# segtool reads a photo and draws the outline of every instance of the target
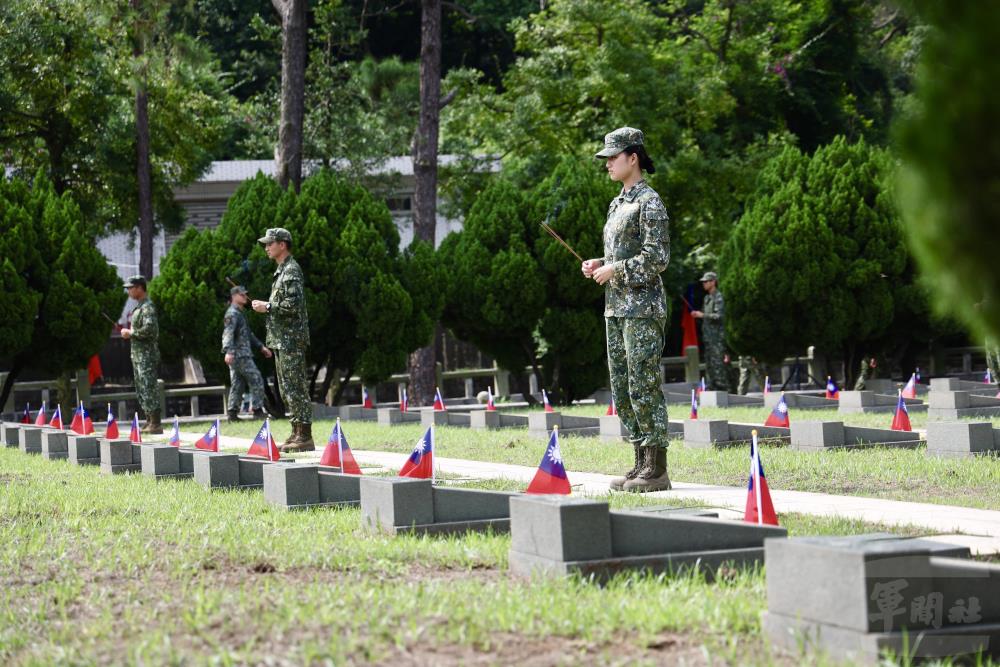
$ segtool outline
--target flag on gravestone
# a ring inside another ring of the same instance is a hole
[[[696,420],[698,419],[698,409],[697,404],[696,393],[694,389],[692,389],[691,396],[691,410],[689,419]]]
[[[689,347],[698,347],[699,344],[696,324],[689,304],[693,299],[693,284],[689,290],[689,297],[683,301],[682,305],[681,326],[683,334],[682,339],[682,356],[686,356],[686,349]]]
[[[82,435],[83,421],[81,411],[82,403],[75,409],[70,425],[69,430],[75,433],[81,433]]]
[[[903,398],[915,399],[917,397],[916,384],[916,373],[913,373],[907,383],[902,390],[901,394]]]
[[[839,399],[839,389],[835,381],[833,381],[831,376],[828,376],[826,385],[826,389],[825,398],[830,399]]]
[[[408,408],[408,397],[406,388],[402,386],[399,407],[400,412],[407,412]]]
[[[269,461],[276,461],[280,459],[280,453],[270,431],[269,420],[270,419],[266,418],[258,433],[252,442],[247,455],[250,456],[266,458]]]
[[[59,429],[63,429],[63,424],[61,416],[61,406],[57,403],[57,407],[48,425],[51,428]]]
[[[373,403],[370,395],[366,388],[367,387],[362,386],[362,407],[369,409],[375,408]]]
[[[702,376],[700,381],[696,389],[696,394],[699,398],[701,393],[707,389],[706,382],[704,376]]]
[[[80,405],[74,414],[71,424],[70,430],[81,435],[88,435],[94,432],[93,422],[88,412],[81,401]]]
[[[432,425],[417,443],[408,459],[404,464],[399,473],[399,477],[404,477],[424,479],[434,479],[433,458],[434,430]]]
[[[116,419],[111,409],[111,404],[108,402],[108,410],[105,434],[105,439],[118,439],[120,435]]]
[[[43,403],[35,419],[34,424],[36,426],[42,426],[46,425],[45,403]]]
[[[984,383],[988,384],[992,384],[993,380],[991,373],[991,371],[988,367],[985,372],[984,379]]]
[[[20,421],[20,423],[25,424],[31,424],[30,409],[30,405],[26,403],[26,406]]]
[[[785,399],[783,391],[778,402],[766,420],[765,426],[772,426],[789,428],[790,423],[787,404]]]
[[[770,394],[771,390],[771,384],[769,378],[769,376],[765,376],[765,382],[763,390],[764,395]]]
[[[897,406],[891,424],[891,430],[900,431],[912,431],[912,429],[907,408],[901,391],[898,398]]]
[[[90,359],[88,363],[88,382],[92,385],[99,379],[103,377],[103,371],[100,360],[99,355],[95,354]]]
[[[555,412],[554,409],[548,399],[546,391],[543,388],[542,390],[543,408],[545,413],[551,413]]]
[[[433,408],[436,411],[442,411],[446,410],[445,403],[441,395],[439,388],[436,388],[434,401]]]
[[[495,405],[494,398],[491,387],[488,384],[487,391],[487,399],[486,411],[496,411],[496,407]]]
[[[320,461],[320,465],[341,468],[341,472],[345,474],[362,475],[361,470],[355,459],[344,434],[342,426],[338,417]]]
[[[558,428],[554,428],[538,469],[534,477],[524,493],[531,494],[555,494],[568,495],[572,492],[560,451],[558,441]]]
[[[748,484],[748,492],[745,510],[744,521],[759,524],[779,525],[770,494],[760,456],[756,430],[752,434],[750,458],[751,466]]]
[[[209,428],[205,435],[198,439],[195,443],[196,448],[208,451],[218,452],[219,438],[219,420],[216,420],[214,424]]]
[[[617,411],[615,403],[613,396],[605,414],[608,416],[617,416]]]
[[[168,440],[168,444],[175,447],[180,448],[181,442],[179,432],[179,421],[177,416],[175,415],[172,432]]]
[[[129,440],[134,443],[142,443],[141,433],[138,421],[137,411],[134,415],[131,425]]]

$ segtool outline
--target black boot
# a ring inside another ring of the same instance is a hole
[[[238,415],[238,411],[231,409],[227,413],[227,421],[230,423],[237,423],[240,421]]]

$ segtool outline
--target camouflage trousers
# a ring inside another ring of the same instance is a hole
[[[990,372],[994,383],[1000,384],[1000,349],[992,340],[986,340],[985,347],[986,365]]]
[[[134,383],[139,405],[146,417],[153,411],[161,410],[161,403],[160,388],[158,382],[158,372],[159,358],[158,354],[138,353],[134,350],[132,356],[134,375]]]
[[[723,340],[706,339],[704,344],[705,352],[706,384],[707,391],[729,391],[730,385],[727,366],[725,362],[726,348]]]
[[[251,408],[263,408],[265,404],[264,381],[262,376],[251,357],[245,356],[234,357],[233,363],[230,367],[230,376],[231,388],[229,393],[228,408],[230,412],[237,412],[241,406],[243,394],[248,390],[251,394]]]
[[[741,355],[738,360],[739,376],[737,389],[737,393],[741,395],[746,395],[749,390],[751,380],[756,380],[763,392],[767,369],[753,357],[748,355]]]
[[[312,418],[312,410],[308,387],[305,357],[305,350],[289,350],[281,349],[274,352],[279,388],[292,424],[311,424]]]
[[[660,362],[664,341],[665,319],[606,317],[607,343],[611,388],[613,398],[620,420],[629,434],[630,442],[636,445],[668,448],[668,431],[666,402],[661,388],[661,373]]]

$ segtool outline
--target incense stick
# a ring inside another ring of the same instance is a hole
[[[577,258],[581,263],[584,262],[583,258],[570,246],[548,225],[544,221],[539,224],[557,241]]]

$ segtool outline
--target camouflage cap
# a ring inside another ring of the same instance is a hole
[[[244,286],[240,285],[236,285],[231,288],[230,292],[231,296],[239,294],[247,294],[248,292]]]
[[[268,228],[264,236],[258,239],[259,243],[266,244],[273,242],[280,241],[291,242],[292,238],[291,234],[286,228]]]
[[[700,279],[700,282],[713,281],[718,281],[718,277],[716,272],[712,271],[706,271]]]
[[[124,284],[125,289],[138,286],[145,289],[147,286],[147,281],[145,277],[141,275],[135,275],[128,278]]]
[[[604,139],[605,147],[594,156],[597,158],[605,158],[614,156],[631,146],[640,146],[644,144],[644,139],[643,134],[640,130],[629,127],[623,127],[617,129],[606,135]]]

